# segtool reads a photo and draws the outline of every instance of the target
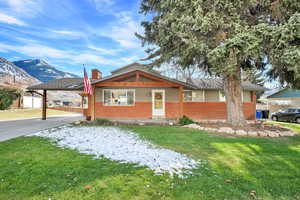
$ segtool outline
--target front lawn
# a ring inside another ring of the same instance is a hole
[[[42,115],[42,109],[40,108],[36,109],[14,109],[10,110],[0,111],[0,121],[3,120],[18,120],[23,119],[40,118]],[[47,115],[48,117],[55,116],[66,116],[74,113],[50,109],[47,109]]]
[[[36,137],[24,137],[0,143],[0,199],[56,199],[72,200],[87,199],[107,199],[111,200],[118,199],[124,200],[129,199],[143,199],[147,200],[170,199],[180,199],[185,200],[198,199],[300,199],[300,136],[273,139],[263,138],[236,138],[217,136],[196,130],[172,127],[127,126],[123,127],[134,131],[146,139],[163,147],[175,150],[182,153],[190,155],[194,158],[208,161],[208,165],[195,170],[193,175],[186,179],[172,178],[167,175],[162,176],[154,175],[151,171],[141,167],[134,167],[128,164],[123,164],[106,159],[96,160],[90,156],[81,154],[72,150],[62,149],[51,144],[48,140]]]

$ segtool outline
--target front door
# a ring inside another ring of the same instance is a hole
[[[163,90],[152,90],[152,116],[155,117],[164,117],[165,115],[165,91]]]

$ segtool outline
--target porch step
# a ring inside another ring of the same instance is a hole
[[[159,119],[166,119],[166,117],[164,116],[152,116],[151,120],[152,119],[156,120]]]

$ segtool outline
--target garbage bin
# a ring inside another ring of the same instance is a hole
[[[262,119],[262,111],[261,110],[257,110],[256,113],[256,119]]]

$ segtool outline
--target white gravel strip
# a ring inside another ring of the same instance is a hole
[[[59,129],[54,129],[40,132],[30,135],[33,136],[38,136],[52,139],[56,142],[58,146],[77,150],[81,153],[95,155],[96,158],[106,157],[106,158],[124,163],[132,163],[141,166],[145,166],[158,174],[166,173],[166,172],[172,175],[176,174],[181,177],[192,172],[191,170],[198,167],[201,161],[196,161],[187,156],[168,149],[160,148],[138,137],[135,133],[115,127],[70,127],[66,126]]]

